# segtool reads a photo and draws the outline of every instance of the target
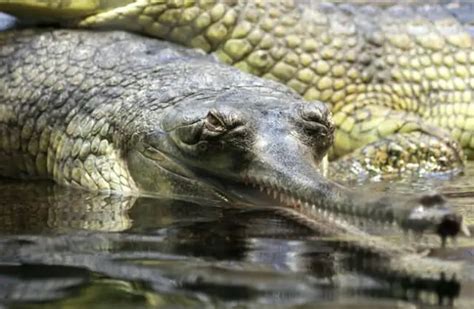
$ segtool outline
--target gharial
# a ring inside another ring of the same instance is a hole
[[[351,247],[384,259],[383,272],[411,282],[421,281],[423,287],[437,291],[448,285],[456,285],[465,274],[463,264],[422,257],[413,246],[394,245],[376,236],[372,236],[339,220],[333,221],[323,213],[337,214],[343,220],[344,215],[397,224],[403,228],[415,231],[433,231],[444,238],[455,235],[461,230],[461,217],[452,211],[441,196],[402,197],[374,196],[369,199],[321,176],[318,166],[331,145],[334,130],[327,107],[319,102],[308,103],[284,85],[258,78],[213,61],[195,51],[124,32],[103,32],[37,29],[15,30],[0,33],[0,176],[53,179],[58,183],[76,186],[96,191],[113,191],[123,194],[176,196],[181,198],[238,204],[282,205],[323,235],[340,239]]]
[[[473,49],[474,9],[473,4],[460,2],[438,5],[433,1],[426,5],[421,1],[413,1],[406,5],[379,5],[365,1],[370,5],[322,3],[318,1],[208,0],[66,1],[0,0],[0,9],[30,19],[40,17],[74,27],[125,29],[176,42],[214,54],[222,61],[254,74],[282,82],[294,89],[306,99],[323,101],[331,106],[336,129],[334,144],[330,152],[330,159],[343,158],[334,165],[336,170],[349,170],[365,175],[413,170],[423,173],[460,169],[464,156],[461,146],[469,159],[474,157],[474,53]]]

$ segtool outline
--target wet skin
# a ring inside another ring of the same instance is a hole
[[[361,251],[385,260],[383,270],[400,278],[410,278],[432,283],[458,282],[463,276],[463,264],[425,258],[417,252],[417,246],[397,245],[362,231],[344,221],[344,217],[356,217],[362,220],[392,224],[417,232],[429,231],[439,234],[443,240],[460,232],[462,218],[450,208],[449,203],[437,194],[430,196],[397,196],[375,195],[368,198],[327,179],[318,171],[321,160],[331,145],[333,137],[333,127],[328,108],[320,102],[305,102],[298,94],[278,83],[261,79],[216,62],[192,50],[123,32],[99,32],[35,29],[0,33],[0,175],[8,177],[52,179],[58,183],[90,190],[128,196],[159,196],[216,204],[274,206],[303,222],[320,235],[337,239],[352,250]]]
[[[324,235],[346,239],[348,244],[357,250],[369,250],[388,258],[390,262],[382,268],[412,278],[426,278],[438,282],[440,273],[448,274],[447,279],[457,279],[462,272],[458,266],[406,255],[410,248],[401,249],[356,231],[352,227],[330,222],[321,216],[321,211],[385,222],[395,222],[405,228],[418,231],[433,230],[445,238],[459,233],[461,220],[438,195],[407,198],[375,196],[368,199],[327,180],[317,172],[322,157],[331,143],[332,127],[326,107],[319,102],[303,103],[300,97],[281,86],[249,77],[218,65],[193,52],[123,34],[90,34],[58,31],[52,34],[10,33],[1,37],[0,76],[2,83],[0,102],[1,172],[6,176],[52,178],[59,183],[82,187],[94,191],[108,191],[128,195],[158,195],[237,204],[283,205],[295,209],[295,215],[312,222],[312,229],[322,231]]]
[[[26,30],[1,33],[0,111],[1,155],[0,172],[3,176],[53,179],[58,183],[86,188],[95,191],[109,191],[132,195],[154,195],[177,196],[208,201],[275,205],[282,204],[316,214],[320,210],[338,214],[398,223],[402,227],[419,231],[434,230],[444,237],[459,233],[461,219],[448,206],[443,198],[428,199],[375,196],[369,199],[324,178],[317,169],[332,143],[334,130],[328,108],[320,102],[307,102],[283,85],[254,77],[227,66],[216,63],[196,52],[158,41],[120,32],[96,33],[84,31],[44,31]]]
[[[474,158],[473,69],[474,61],[473,44],[474,6],[468,1],[412,1],[408,4],[393,0],[381,1],[292,1],[246,1],[224,0],[202,1],[147,0],[103,1],[66,1],[0,0],[0,9],[21,17],[28,23],[39,18],[69,27],[127,30],[170,41],[211,53],[221,61],[247,72],[286,84],[308,100],[320,100],[330,105],[334,116],[335,131],[334,144],[329,153],[334,162],[335,178],[348,177],[396,177],[398,173],[409,174],[457,173],[462,170],[465,157]]]

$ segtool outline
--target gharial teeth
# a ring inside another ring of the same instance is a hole
[[[277,199],[278,193],[276,190],[273,190],[272,194],[273,192],[273,199]]]

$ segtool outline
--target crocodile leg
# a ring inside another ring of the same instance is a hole
[[[412,132],[408,133],[398,133],[384,137],[357,149],[350,153],[332,162],[329,169],[329,176],[334,179],[343,180],[349,180],[355,177],[362,180],[371,177],[377,177],[381,176],[385,179],[402,175],[409,175],[413,174],[421,176],[438,174],[443,175],[454,175],[462,171],[463,167],[463,160],[459,155],[458,148],[452,147],[437,137],[421,132]]]
[[[353,171],[349,175],[365,176],[376,175],[382,175],[386,176],[395,175],[409,171],[424,174],[452,172],[457,172],[461,170],[463,165],[463,152],[461,146],[445,130],[427,123],[424,119],[415,114],[403,111],[398,111],[379,105],[362,103],[345,105],[340,111],[335,113],[334,120],[339,129],[335,134],[335,146],[332,153],[332,158],[338,158],[331,166],[331,173],[340,177],[348,176],[347,170]]]

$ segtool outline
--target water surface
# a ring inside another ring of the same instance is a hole
[[[109,307],[161,307],[165,308],[188,307],[195,308],[248,307],[263,308],[288,307],[307,308],[315,306],[324,307],[348,308],[373,306],[379,308],[438,302],[436,294],[421,291],[422,297],[404,289],[398,284],[367,272],[365,257],[357,253],[342,250],[332,242],[319,237],[308,227],[271,209],[219,207],[175,200],[110,196],[104,196],[59,187],[47,182],[26,182],[1,180],[0,185],[0,305],[19,307],[82,307],[86,306]],[[465,216],[468,223],[474,226],[474,212],[471,208],[474,196],[474,164],[470,164],[465,175],[451,180],[441,179],[420,179],[407,183],[380,183],[361,186],[361,190],[385,191],[389,194],[408,193],[436,190],[443,191]],[[463,237],[446,249],[436,250],[435,254],[444,259],[464,260],[474,265],[474,245],[470,239]],[[467,306],[474,300],[471,282],[463,282],[460,292],[451,292],[456,304]]]

